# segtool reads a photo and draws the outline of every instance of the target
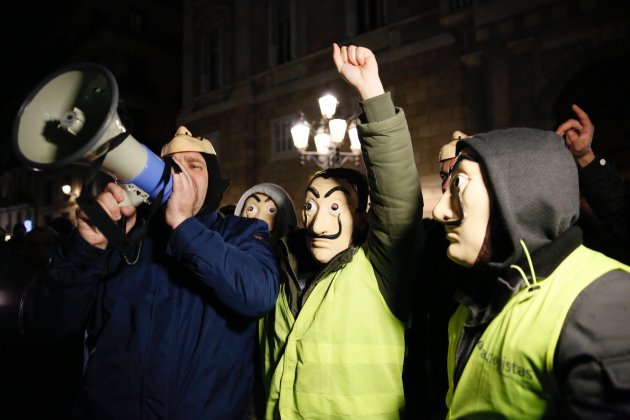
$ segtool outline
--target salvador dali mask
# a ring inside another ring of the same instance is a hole
[[[356,193],[350,184],[345,180],[332,178],[316,177],[311,182],[306,192],[305,201],[302,213],[303,223],[306,230],[307,246],[315,260],[323,264],[328,263],[332,258],[352,245],[353,232],[358,199]]]
[[[275,225],[275,219],[277,212],[277,207],[274,201],[268,196],[262,193],[255,193],[247,198],[243,206],[241,213],[241,217],[250,218],[257,218],[267,223],[269,227],[269,231],[273,234]]]
[[[483,245],[490,216],[490,202],[489,193],[484,180],[480,164],[468,158],[462,153],[454,165],[445,191],[433,210],[433,218],[444,225],[449,243],[447,254],[449,259],[462,266],[471,267],[476,262]]]

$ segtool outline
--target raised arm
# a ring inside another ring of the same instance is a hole
[[[556,133],[564,138],[566,146],[571,152],[579,167],[578,171],[581,195],[585,198],[596,217],[606,233],[607,241],[611,247],[606,253],[615,252],[611,256],[628,263],[628,248],[630,244],[630,185],[603,159],[597,159],[592,147],[595,128],[588,115],[578,106],[574,104],[572,107],[577,119],[569,119],[563,123],[556,129]],[[618,254],[616,249],[625,250]]]
[[[333,45],[333,59],[338,71],[343,78],[357,90],[362,100],[366,100],[384,93],[383,86],[378,73],[378,67],[375,56],[369,49],[352,45],[340,47],[335,42]]]
[[[556,134],[564,138],[565,144],[572,154],[577,163],[582,167],[586,166],[595,159],[595,155],[591,147],[595,128],[587,114],[577,105],[573,104],[571,109],[575,112],[577,119],[571,118],[560,125],[556,130]]]
[[[398,318],[405,320],[407,316],[407,300],[410,283],[417,275],[417,262],[424,236],[421,223],[422,209],[422,198],[410,135],[403,109],[394,107],[390,94],[384,92],[375,56],[368,48],[354,46],[342,47],[333,44],[333,58],[340,75],[357,90],[362,99],[359,105],[363,111],[358,126],[370,190],[371,203],[368,218],[369,224],[367,250],[378,280],[381,293],[392,311]]]

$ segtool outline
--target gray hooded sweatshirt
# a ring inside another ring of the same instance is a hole
[[[296,214],[293,203],[288,193],[283,188],[276,184],[272,183],[261,183],[253,186],[243,193],[235,207],[234,215],[240,216],[246,200],[251,196],[257,193],[261,193],[266,195],[272,199],[276,205],[277,209],[277,213],[275,217],[275,228],[273,233],[279,238],[284,237],[288,232],[297,227],[297,221]]]
[[[526,268],[526,252],[531,255],[535,274],[539,281],[549,276],[562,261],[582,243],[581,230],[575,225],[579,212],[579,192],[577,167],[563,140],[552,132],[526,128],[513,128],[485,133],[460,141],[457,146],[458,152],[465,148],[472,149],[477,155],[491,199],[491,233],[493,252],[490,261],[470,270],[460,279],[456,299],[471,309],[472,317],[467,323],[457,347],[455,378],[456,383],[474,346],[490,321],[498,314],[512,295],[526,285],[517,270],[510,269],[512,263]],[[557,395],[551,396],[561,418],[630,418],[630,274],[615,269],[605,274],[585,288],[573,303],[564,323],[555,354],[554,367],[558,389]],[[533,276],[525,269],[528,280]]]

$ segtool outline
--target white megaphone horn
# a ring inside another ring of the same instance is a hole
[[[14,124],[12,136],[14,149],[19,159],[29,168],[40,171],[58,168],[70,164],[89,165],[98,159],[103,158],[100,169],[110,175],[127,190],[127,200],[122,203],[137,206],[144,202],[149,203],[161,195],[162,203],[169,199],[172,189],[172,180],[169,173],[166,182],[164,176],[165,164],[161,159],[127,132],[117,112],[119,96],[116,80],[106,67],[93,63],[80,63],[61,68],[47,77],[33,89],[21,106]],[[112,141],[123,138],[122,142]]]

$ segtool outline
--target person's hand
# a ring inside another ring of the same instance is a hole
[[[378,72],[378,67],[376,59],[373,53],[369,49],[352,45],[340,47],[335,43],[333,43],[333,60],[338,71],[345,80],[355,88],[363,100],[368,99],[385,93]]]
[[[556,134],[564,138],[566,147],[569,149],[577,163],[582,167],[584,167],[595,159],[595,155],[591,147],[595,129],[588,116],[581,108],[573,103],[572,108],[578,119],[569,119],[560,125],[556,130]]]
[[[166,204],[165,215],[166,222],[173,230],[181,223],[188,218],[194,216],[195,212],[196,202],[198,199],[197,186],[193,181],[188,171],[188,167],[185,161],[175,153],[172,157],[174,162],[181,168],[181,172],[176,172],[173,168],[171,172],[173,184],[171,196]]]
[[[97,196],[96,200],[103,209],[114,222],[118,222],[122,217],[126,217],[126,233],[135,225],[136,219],[136,207],[129,205],[120,205],[125,199],[125,193],[122,187],[114,183],[108,183],[104,191]],[[108,244],[108,239],[90,220],[86,213],[77,207],[76,218],[77,228],[79,233],[85,241],[98,248],[105,249]]]

